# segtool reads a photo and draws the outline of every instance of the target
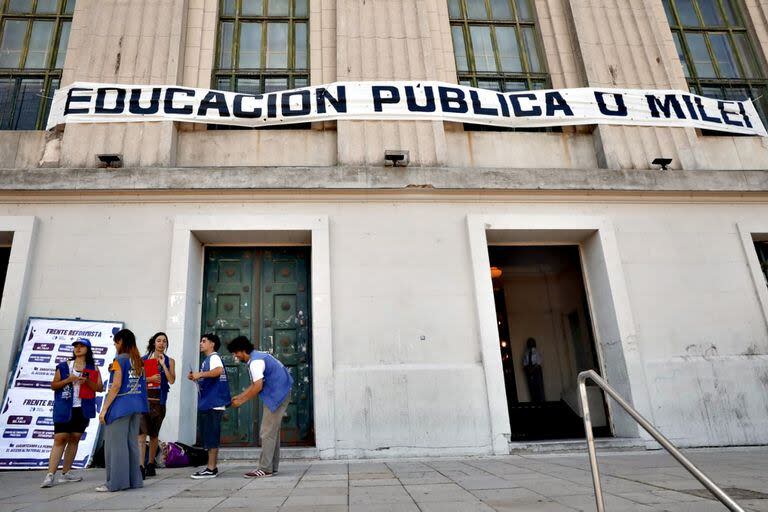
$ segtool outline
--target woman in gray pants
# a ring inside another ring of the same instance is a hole
[[[111,367],[111,384],[99,417],[100,421],[104,426],[106,483],[95,489],[100,492],[118,491],[129,488],[143,488],[143,481],[140,469],[139,452],[137,440],[141,415],[148,412],[147,391],[142,359],[137,349],[135,336],[129,329],[123,329],[114,335],[115,348],[118,354]]]

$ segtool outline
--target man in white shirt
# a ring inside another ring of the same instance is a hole
[[[278,360],[268,353],[255,350],[252,343],[244,336],[234,338],[226,347],[239,361],[247,364],[252,382],[247,389],[233,398],[232,407],[239,407],[258,395],[264,403],[260,429],[260,435],[262,450],[258,468],[246,473],[245,477],[256,478],[266,477],[277,473],[279,464],[280,432],[283,417],[290,401],[293,380],[287,368]]]

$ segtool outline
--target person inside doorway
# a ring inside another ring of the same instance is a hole
[[[226,408],[231,402],[231,397],[226,372],[221,358],[217,352],[221,344],[219,337],[211,332],[202,336],[199,346],[205,358],[201,365],[201,371],[188,373],[188,379],[198,383],[199,389],[198,410],[200,414],[200,426],[203,448],[208,451],[208,459],[207,466],[191,475],[192,479],[201,479],[214,478],[218,476],[217,461],[220,442],[222,417]]]
[[[230,353],[241,362],[248,365],[251,382],[248,388],[233,398],[232,407],[239,407],[251,399],[259,395],[264,403],[260,429],[260,436],[262,451],[257,468],[245,474],[246,477],[257,478],[272,476],[278,472],[280,449],[280,431],[282,420],[289,403],[293,380],[287,368],[279,361],[268,353],[255,350],[253,345],[245,336],[238,336],[229,343],[227,347]]]
[[[147,393],[149,405],[149,412],[142,415],[140,425],[138,442],[139,446],[142,475],[148,477],[156,477],[156,469],[155,460],[157,453],[159,441],[159,434],[166,412],[166,403],[170,385],[174,384],[176,376],[175,369],[175,360],[167,355],[168,341],[166,334],[162,332],[158,332],[149,339],[146,354],[142,357],[146,369],[150,363],[147,362],[157,361],[152,365],[157,372],[150,376],[147,371]],[[149,438],[149,451],[148,464],[144,466],[147,435]]]
[[[54,440],[49,459],[48,473],[40,487],[46,488],[52,486],[56,483],[54,479],[60,460],[64,456],[62,474],[59,479],[60,483],[81,481],[82,477],[70,471],[77,452],[79,442],[91,419],[96,416],[95,393],[104,390],[100,373],[96,368],[90,341],[84,337],[72,342],[73,356],[69,361],[63,361],[58,364],[51,387],[54,391],[53,419],[54,423]]]
[[[528,338],[523,359],[523,366],[527,381],[530,395],[532,402],[544,402],[545,398],[542,367],[541,366],[541,357],[538,352],[536,346],[536,342],[534,338]]]

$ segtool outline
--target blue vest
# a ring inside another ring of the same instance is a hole
[[[223,373],[217,378],[202,378],[198,380],[199,390],[198,410],[203,411],[214,409],[215,407],[229,406],[231,402],[231,397],[225,367]],[[206,372],[210,370],[210,361],[212,356],[216,352],[206,357],[201,366],[201,371]]]
[[[251,360],[259,360],[264,361],[265,365],[262,389],[260,393],[260,397],[271,411],[275,412],[289,394],[293,384],[293,380],[287,368],[278,360],[268,353],[254,350],[250,355]]]
[[[161,367],[159,373],[161,378],[160,393],[160,404],[165,406],[170,387],[165,373]],[[166,367],[170,368],[170,359],[168,355],[164,355],[164,362]],[[150,354],[146,354],[141,359],[145,361],[150,358]]]
[[[120,390],[108,409],[105,419],[107,425],[122,417],[137,413],[144,413],[148,412],[148,407],[146,387],[146,382],[143,370],[137,375],[132,368],[130,358],[127,354],[119,354],[115,360],[120,365],[122,377]],[[114,377],[114,371],[110,369],[110,384]]]
[[[56,423],[62,423],[70,421],[72,412],[74,386],[70,383],[54,392],[53,421]],[[88,418],[92,418],[96,416],[95,399],[81,399],[81,409],[84,417]],[[62,361],[57,367],[61,380],[67,379],[70,375],[69,368],[67,361]],[[95,370],[95,367],[91,365],[86,365],[85,369]]]

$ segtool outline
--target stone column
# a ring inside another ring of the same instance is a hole
[[[455,72],[449,77],[444,63],[446,59],[444,29],[448,27],[447,6],[445,0],[337,0],[337,46],[336,61],[337,79],[344,81],[367,80],[455,80]],[[338,159],[340,165],[384,165],[384,151],[388,149],[409,149],[412,166],[430,166],[443,164],[446,157],[446,144],[443,122],[418,122],[338,121]]]
[[[69,46],[64,68],[62,84],[67,85],[75,81],[152,85],[177,84],[181,81],[185,48],[185,27],[190,4],[202,4],[202,0],[79,0],[75,9]],[[119,153],[123,155],[125,166],[171,166],[175,164],[176,142],[176,128],[173,122],[88,124],[70,125],[65,128],[61,142],[59,162],[62,167],[93,167],[96,163],[96,153]],[[54,154],[47,150],[46,157],[52,159]]]
[[[596,87],[688,90],[661,1],[631,0],[598,0],[586,2],[582,0],[564,0],[575,29],[574,33],[584,70],[585,86]],[[673,168],[697,168],[695,155],[691,148],[695,146],[697,135],[694,129],[618,126],[603,126],[595,129],[595,147],[601,167],[612,169],[649,169],[651,161],[657,157],[673,157]]]

